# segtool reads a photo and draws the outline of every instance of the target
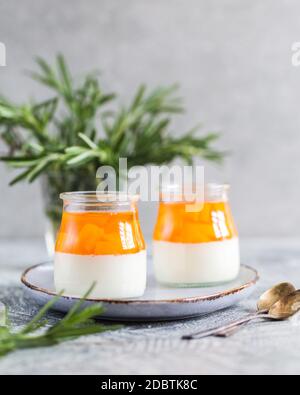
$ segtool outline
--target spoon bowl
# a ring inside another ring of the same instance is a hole
[[[270,319],[271,318],[277,320],[285,320],[291,317],[300,311],[300,290],[298,290],[282,298],[276,303],[272,306],[269,312]]]
[[[261,296],[258,303],[258,311],[261,312],[269,312],[273,305],[275,304],[281,299],[291,294],[296,291],[296,289],[292,284],[288,283],[280,283],[268,290],[263,294]]]

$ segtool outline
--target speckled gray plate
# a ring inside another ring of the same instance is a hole
[[[227,308],[236,304],[250,295],[259,279],[257,271],[250,267],[242,265],[239,277],[233,282],[222,286],[207,288],[169,288],[156,284],[154,277],[149,275],[147,289],[143,297],[124,300],[87,300],[85,306],[90,304],[102,302],[106,309],[105,313],[100,317],[104,319],[119,321],[154,321],[173,320],[189,318],[218,311]],[[40,305],[47,303],[52,297],[56,295],[53,278],[53,264],[49,263],[45,263],[28,268],[23,274],[21,280],[30,296]],[[57,302],[54,306],[54,309],[61,312],[66,312],[79,300],[73,297],[63,296]]]

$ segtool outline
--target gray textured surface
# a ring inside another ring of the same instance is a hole
[[[300,374],[300,361],[299,357],[300,339],[299,334],[300,324],[299,319],[290,322],[274,323],[253,323],[232,338],[226,339],[211,338],[190,342],[180,340],[180,336],[200,328],[204,329],[244,315],[255,308],[255,300],[261,292],[275,283],[285,280],[294,282],[300,288],[300,243],[296,240],[277,240],[247,240],[242,243],[242,251],[243,261],[258,268],[262,277],[259,286],[252,297],[239,306],[216,314],[192,320],[150,324],[131,324],[116,332],[83,338],[48,349],[27,350],[14,353],[0,360],[0,374],[169,374]],[[27,240],[5,240],[0,242],[0,299],[9,306],[11,319],[15,327],[22,325],[36,312],[36,307],[30,300],[26,299],[19,285],[19,276],[24,267],[47,258],[41,241]],[[58,316],[51,313],[50,320],[55,321]]]
[[[71,5],[63,1],[29,0],[0,0],[0,40],[6,43],[8,67],[0,69],[0,91],[17,100],[46,94],[22,74],[22,70],[32,68],[32,56],[38,54],[51,59],[57,51],[63,51],[77,73],[97,67],[102,69],[106,87],[119,90],[126,98],[142,80],[150,84],[180,82],[189,110],[175,128],[179,132],[202,119],[206,127],[223,131],[222,147],[233,151],[223,170],[207,167],[208,177],[231,182],[233,186],[232,200],[238,224],[242,235],[259,236],[299,236],[299,211],[292,209],[298,207],[300,192],[296,176],[300,165],[300,111],[300,69],[291,67],[291,44],[299,39],[299,22],[300,2],[296,0],[126,0],[73,0]],[[9,190],[6,185],[11,176],[0,164],[1,205],[0,210],[0,236],[39,235],[43,231],[41,202],[38,187],[21,186]],[[143,209],[144,233],[151,234],[155,207]],[[14,215],[16,210],[21,213],[18,217]],[[280,224],[273,222],[280,217]]]

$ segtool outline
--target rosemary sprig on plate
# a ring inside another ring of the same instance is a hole
[[[0,357],[19,349],[23,349],[53,346],[65,341],[71,340],[83,336],[102,333],[111,330],[115,330],[121,327],[116,325],[110,326],[97,323],[92,319],[104,313],[104,308],[99,304],[95,304],[83,309],[83,304],[90,293],[92,289],[90,289],[82,299],[78,301],[65,317],[52,326],[48,327],[48,322],[45,317],[48,312],[62,295],[62,293],[55,297],[44,306],[39,312],[22,330],[14,333],[9,324],[4,325],[4,319],[0,325]],[[3,315],[7,313],[2,309]]]

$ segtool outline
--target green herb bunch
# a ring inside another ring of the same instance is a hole
[[[223,154],[212,147],[212,143],[218,138],[217,134],[196,135],[198,128],[182,134],[182,137],[173,137],[171,131],[171,122],[174,116],[184,111],[181,99],[176,96],[176,86],[160,87],[150,91],[144,86],[139,87],[130,104],[122,107],[115,107],[116,94],[106,93],[102,88],[96,73],[89,73],[81,80],[74,79],[62,55],[58,55],[53,67],[41,58],[37,59],[38,71],[30,73],[32,78],[52,90],[53,95],[49,100],[41,102],[30,102],[21,105],[15,104],[4,97],[0,97],[0,135],[8,147],[8,153],[0,158],[12,167],[20,170],[19,174],[11,182],[11,186],[23,180],[32,182],[43,174],[48,196],[47,214],[54,221],[59,221],[60,214],[59,193],[65,191],[96,190],[96,172],[99,166],[104,165],[112,166],[118,171],[120,157],[128,159],[128,167],[152,164],[159,165],[168,164],[178,157],[190,164],[196,156],[212,161],[221,161]]]
[[[19,349],[24,349],[53,346],[65,341],[73,340],[79,337],[89,335],[102,333],[111,330],[115,330],[122,327],[115,325],[108,326],[98,323],[93,319],[104,313],[104,308],[99,304],[94,304],[84,309],[83,305],[93,289],[93,286],[70,310],[65,317],[52,326],[49,326],[47,319],[45,318],[47,314],[62,295],[62,293],[55,297],[42,308],[39,312],[23,329],[18,332],[14,332],[10,327],[6,318],[6,323],[0,321],[0,357]]]

